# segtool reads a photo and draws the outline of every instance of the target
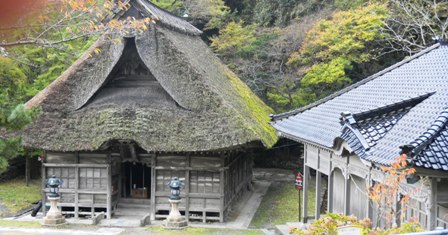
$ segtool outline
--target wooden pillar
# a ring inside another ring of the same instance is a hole
[[[189,171],[191,164],[191,157],[189,153],[187,156],[186,163],[187,169],[185,175],[185,213],[185,217],[188,222],[189,220],[189,215],[190,197],[189,195],[190,191],[190,182],[189,184],[190,178],[190,169]]]
[[[42,190],[41,195],[42,193],[42,212],[45,217],[46,214],[46,194],[45,190],[46,186],[46,169],[45,164],[47,156],[47,152],[45,151],[44,150],[43,158],[41,162],[41,171],[42,181],[41,186]]]
[[[372,223],[374,221],[373,219],[375,215],[374,214],[373,202],[374,203],[370,198],[371,197],[367,196],[367,217],[372,219]],[[372,177],[372,169],[369,169],[368,178],[367,176],[366,182],[367,180],[366,185],[367,185],[366,192],[368,193],[369,190],[373,185],[370,183],[373,182]],[[402,212],[399,214],[404,213],[406,212]]]
[[[225,181],[224,177],[225,171],[225,160],[226,156],[224,155],[222,156],[221,157],[221,162],[220,181],[220,217],[219,219],[221,223],[224,222],[224,216],[225,198],[225,191],[224,187]]]
[[[75,205],[75,218],[79,218],[79,192],[78,194],[79,186],[79,166],[76,166],[75,169]],[[78,150],[76,153],[76,156],[75,163],[78,164],[80,163],[79,154]]]
[[[327,195],[327,212],[332,213],[333,213],[333,192],[334,190],[333,175],[331,170],[328,175],[327,186],[328,190]]]
[[[428,213],[427,230],[432,230],[436,228],[437,222],[437,179],[435,178],[430,178],[430,192],[428,208]]]
[[[309,166],[308,168],[305,164],[304,166],[303,177],[303,201],[302,205],[303,205],[302,211],[303,211],[302,215],[303,217],[302,221],[303,223],[307,223],[308,217],[308,193],[309,175]]]
[[[150,216],[151,220],[155,220],[156,204],[156,200],[155,202],[156,196],[156,166],[157,154],[154,154],[151,161],[151,209]]]
[[[316,170],[316,184],[315,195],[316,193],[315,200],[315,218],[316,220],[319,219],[320,215],[321,201],[321,172],[320,172]]]
[[[31,157],[25,156],[25,176],[26,186],[29,186],[30,176],[30,160],[29,158]]]
[[[107,156],[108,164],[107,170],[108,174],[107,193],[107,214],[107,219],[111,219],[112,203],[112,178],[111,159],[111,155],[109,152]]]
[[[350,177],[346,168],[346,171],[344,175],[344,209],[344,213],[345,215],[349,215],[350,211]]]

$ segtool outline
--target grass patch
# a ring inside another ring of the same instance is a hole
[[[226,234],[233,235],[264,235],[264,233],[260,230],[248,230],[228,229],[206,228],[197,228],[189,227],[185,229],[179,230],[165,230],[163,227],[159,226],[151,226],[147,228],[150,232],[150,234],[163,235],[185,235],[189,234],[200,235],[228,235]]]
[[[24,179],[15,179],[10,181],[0,183],[0,202],[6,207],[8,211],[0,211],[0,216],[3,216],[7,214],[14,214],[24,209],[30,208],[34,202],[41,200],[41,186],[39,180],[35,180],[30,182],[29,186],[26,186]]]
[[[250,227],[259,228],[273,228],[275,225],[284,224],[288,222],[298,221],[298,192],[292,183],[288,182],[273,182],[268,190],[251,222]],[[315,206],[315,185],[312,180],[309,186],[308,203],[308,209],[309,213],[313,213]],[[301,199],[303,199],[303,191],[301,191]]]
[[[0,227],[8,227],[25,228],[39,228],[43,226],[38,222],[30,222],[18,221],[4,220],[0,220]]]

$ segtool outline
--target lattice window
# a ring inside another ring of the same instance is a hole
[[[197,171],[190,171],[190,192],[195,193],[219,193],[220,191],[220,174],[219,172]]]
[[[175,177],[178,177],[181,181],[185,182],[185,171],[180,171],[162,170],[157,170],[156,173],[156,191],[170,191],[168,184],[171,179]]]
[[[107,189],[107,184],[108,176],[107,169],[105,168],[80,168],[79,171],[79,189]]]
[[[47,172],[47,179],[54,175],[58,178],[62,179],[63,183],[60,188],[65,188],[63,189],[71,188],[75,188],[76,182],[75,168],[65,167],[59,167],[55,168],[51,167],[47,167],[49,168],[46,168]]]
[[[405,220],[408,220],[412,218],[416,218],[423,227],[426,227],[427,223],[427,219],[426,208],[425,203],[419,201],[411,198],[405,210],[406,213]]]

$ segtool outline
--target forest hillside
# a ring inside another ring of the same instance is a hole
[[[205,33],[201,37],[221,59],[263,100],[278,113],[306,105],[345,87],[431,45],[436,41],[446,38],[448,23],[448,2],[439,0],[288,0],[150,0],[155,4],[187,20]],[[32,120],[39,110],[25,110],[22,104],[54,80],[90,46],[105,29],[99,26],[108,18],[111,26],[126,31],[127,27],[97,10],[104,7],[113,13],[113,1],[84,1],[64,0],[57,4],[51,4],[35,13],[28,10],[26,15],[20,15],[18,25],[0,25],[0,134],[7,129],[18,129]],[[5,168],[10,158],[19,154],[40,154],[31,150],[20,149],[20,138],[0,138],[0,171]],[[133,28],[145,29],[148,22],[140,23],[132,20],[128,22]],[[119,7],[127,7],[119,1]]]

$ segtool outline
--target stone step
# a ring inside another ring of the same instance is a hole
[[[131,209],[133,210],[127,209],[117,209],[114,214],[114,216],[142,216],[151,212],[150,211],[149,209]]]
[[[278,235],[290,235],[289,230],[289,226],[287,225],[276,225],[275,228],[275,234]]]
[[[304,226],[305,225],[301,222],[287,222],[286,224],[280,225],[276,225],[275,228],[275,234],[280,235],[287,235],[291,234],[289,232],[290,228],[294,227],[300,229],[302,229]]]
[[[138,204],[124,203],[120,202],[119,204],[118,202],[117,208],[120,209],[120,208],[125,209],[133,210],[134,209],[150,209],[151,207],[151,205],[143,204]]]
[[[286,225],[290,227],[301,228],[305,225],[301,222],[287,222]]]
[[[118,227],[122,228],[139,227],[141,226],[141,217],[137,216],[129,217],[131,216],[124,216],[121,218],[117,216],[116,218],[101,220],[98,225],[100,226],[107,227]]]
[[[150,205],[151,203],[151,199],[145,199],[129,198],[120,198],[120,199],[119,203],[123,203],[136,204],[143,204]]]

